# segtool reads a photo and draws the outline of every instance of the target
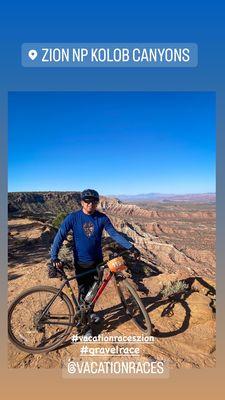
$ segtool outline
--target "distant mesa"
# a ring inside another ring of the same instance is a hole
[[[173,194],[151,193],[146,193],[148,194],[127,195],[123,194],[119,195],[113,195],[110,197],[115,197],[120,200],[125,202],[129,202],[136,201],[134,202],[148,201],[167,202],[165,201],[172,202],[170,201],[193,202],[215,202],[216,200],[216,194],[214,193],[186,194]]]

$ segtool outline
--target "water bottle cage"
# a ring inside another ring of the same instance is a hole
[[[99,286],[99,281],[97,280],[92,286],[89,290],[85,297],[85,299],[84,299],[86,303],[91,303],[92,300],[96,294],[98,290]]]

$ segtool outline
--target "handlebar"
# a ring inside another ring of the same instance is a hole
[[[112,251],[112,257],[110,257],[110,260],[113,260],[115,258],[125,255],[125,254],[130,252],[130,249],[126,249],[126,250],[119,253]]]
[[[61,278],[67,278],[64,269],[65,269],[69,271],[73,271],[74,269],[72,265],[67,261],[65,260],[61,260],[62,267],[54,267],[57,272]],[[131,251],[131,249],[127,249],[119,253],[115,252],[113,252],[113,257],[109,259],[112,260],[117,257],[122,256]],[[93,270],[93,271],[98,269],[103,270],[106,268],[107,268],[107,262],[103,261],[103,262],[97,265]]]

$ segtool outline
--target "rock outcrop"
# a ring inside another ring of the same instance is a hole
[[[215,212],[214,205],[193,207],[193,204],[174,206],[170,204],[150,205],[145,209],[133,204],[125,204],[117,199],[101,197],[99,209],[107,214],[118,231],[137,246],[143,255],[138,263],[128,256],[127,262],[129,267],[126,273],[132,285],[138,290],[153,324],[154,343],[140,345],[140,360],[152,359],[169,361],[170,368],[215,367],[215,312],[216,308],[215,287]],[[49,252],[56,230],[52,225],[52,220],[61,212],[67,213],[80,208],[80,192],[41,192],[39,193],[9,193],[9,301],[13,300],[18,293],[24,289],[40,284],[59,286],[59,282],[55,279],[49,280],[45,263],[49,260]],[[134,326],[127,320],[122,312],[113,282],[111,282],[98,303],[97,309],[104,318],[104,322],[98,328],[103,335],[128,335],[134,332]],[[17,350],[10,342],[9,349],[9,368],[60,368],[67,359],[80,357],[80,345],[71,345],[45,355],[30,355]],[[112,242],[108,235],[104,233],[103,242],[104,255],[110,245],[119,251],[119,247]],[[66,241],[62,250],[64,257],[69,258],[71,254],[71,242]]]
[[[143,272],[132,270],[132,262],[128,261],[131,268],[126,273],[131,283],[138,291],[153,324],[153,335],[154,341],[149,344],[139,342],[135,347],[139,348],[140,354],[137,359],[144,361],[151,359],[168,361],[170,368],[207,368],[215,366],[215,285],[214,280],[190,274],[188,270],[184,268],[172,273],[166,272],[151,274],[150,278]],[[57,279],[48,279],[46,263],[48,256],[49,240],[43,240],[43,233],[50,235],[51,229],[42,223],[26,219],[10,220],[9,229],[10,258],[9,267],[9,302],[11,302],[19,292],[36,285],[52,285],[58,287],[59,283]],[[117,336],[135,334],[141,334],[126,317],[120,305],[119,299],[116,293],[114,283],[110,282],[95,308],[103,318],[103,323],[96,327],[95,334]],[[9,342],[9,368],[33,369],[38,368],[61,368],[69,358],[85,360],[85,356],[80,355],[81,344],[67,343],[66,346],[47,354],[33,355],[24,353]],[[175,293],[170,289],[175,282],[178,288]],[[147,264],[142,261],[143,265],[152,268],[154,259],[152,257],[152,263]],[[103,361],[112,360],[112,356],[103,357]],[[77,293],[76,283],[73,287]],[[134,346],[133,344],[128,344],[127,347]],[[18,325],[22,322],[18,320]]]

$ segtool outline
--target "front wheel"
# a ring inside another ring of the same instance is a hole
[[[147,336],[150,336],[152,332],[152,328],[150,319],[148,314],[141,300],[136,291],[129,283],[125,278],[116,282],[117,287],[119,296],[126,313],[131,319],[134,324]]]
[[[12,343],[21,350],[31,353],[38,353],[47,352],[56,349],[59,345],[63,343],[73,328],[74,314],[74,308],[69,298],[62,291],[60,294],[58,289],[48,286],[38,286],[25,291],[18,296],[9,307],[8,316],[8,331],[9,337]]]

